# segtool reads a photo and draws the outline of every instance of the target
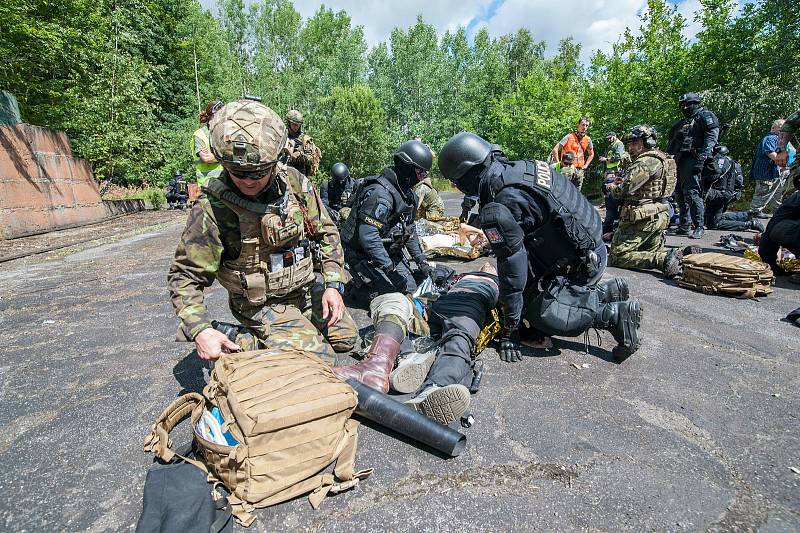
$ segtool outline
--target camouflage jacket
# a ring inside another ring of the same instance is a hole
[[[438,192],[433,186],[430,178],[425,178],[413,187],[413,189],[417,197],[417,207],[416,218],[424,218],[433,221],[444,219],[444,207],[443,202]]]
[[[222,265],[239,258],[241,250],[241,234],[238,216],[219,199],[209,195],[198,200],[192,208],[168,274],[168,287],[173,305],[180,320],[179,338],[191,340],[201,331],[211,326],[211,320],[204,302],[203,290],[213,284]],[[342,282],[344,258],[339,234],[310,181],[298,172],[284,167],[270,186],[252,200],[264,204],[276,202],[281,196],[279,182],[288,185],[292,194],[307,211],[306,218],[314,234],[313,240],[319,244],[321,261],[316,265],[325,282]],[[220,180],[233,190],[237,190],[225,172]],[[233,309],[235,295],[231,295],[230,303]]]
[[[321,151],[316,145],[311,137],[303,133],[301,133],[296,136],[289,136],[285,150],[287,157],[287,163],[309,177],[316,175],[321,159]]]
[[[614,198],[633,201],[648,200],[659,200],[663,197],[671,194],[672,190],[664,190],[664,180],[668,181],[666,189],[669,189],[669,182],[674,180],[667,177],[668,170],[660,158],[668,158],[672,162],[671,158],[663,153],[653,150],[643,153],[633,159],[625,174],[623,182],[617,187],[610,189]]]

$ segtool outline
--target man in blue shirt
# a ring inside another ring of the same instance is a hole
[[[783,118],[774,121],[769,132],[760,142],[754,154],[750,172],[750,179],[755,180],[755,189],[751,204],[751,216],[759,218],[768,218],[764,211],[772,205],[780,205],[780,192],[784,184],[779,168],[776,163],[778,155],[778,134],[784,122]]]

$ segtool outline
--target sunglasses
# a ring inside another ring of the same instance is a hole
[[[230,175],[238,179],[256,181],[263,179],[269,176],[272,172],[276,164],[275,162],[269,164],[266,168],[257,171],[249,172],[242,172],[240,171],[235,173],[229,172]]]

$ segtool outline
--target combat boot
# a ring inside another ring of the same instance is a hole
[[[682,257],[680,258],[693,254],[698,254],[703,252],[702,248],[697,246],[692,246],[691,245],[684,247],[681,251],[681,253]]]
[[[746,222],[745,229],[749,229],[764,233],[765,229],[766,229],[763,223],[760,220],[754,219]]]
[[[675,235],[688,235],[692,232],[688,226],[678,226],[676,230],[675,231]]]
[[[389,381],[392,389],[397,392],[406,394],[417,391],[426,379],[431,367],[436,359],[436,349],[434,349],[423,353],[415,352],[401,358],[398,362],[397,367],[391,372]]]
[[[703,226],[699,226],[694,229],[694,230],[689,237],[689,238],[694,239],[701,239],[704,234],[704,230]]]
[[[336,367],[332,370],[343,380],[352,378],[383,393],[389,392],[389,377],[398,356],[402,342],[405,336],[402,328],[391,322],[379,322],[375,328],[375,334],[369,349],[365,355],[364,360],[352,365]]]
[[[615,361],[621,363],[637,351],[641,343],[638,331],[641,322],[642,312],[640,303],[636,300],[620,302],[607,304],[595,320],[594,327],[610,331],[618,344],[612,351]]]
[[[672,279],[681,275],[682,271],[681,264],[682,257],[683,255],[681,251],[677,249],[671,249],[667,254],[661,269],[666,279]]]
[[[611,279],[600,281],[596,286],[599,296],[599,301],[602,303],[609,303],[627,300],[629,296],[629,291],[627,283],[625,279],[620,277],[615,277]]]
[[[452,384],[442,387],[435,385],[430,386],[414,399],[404,402],[404,404],[432,419],[442,424],[447,425],[460,418],[469,407],[471,399],[470,391],[466,386],[459,384]]]

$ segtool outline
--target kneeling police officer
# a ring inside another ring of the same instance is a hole
[[[405,294],[413,293],[417,286],[402,251],[407,250],[422,273],[427,276],[432,271],[421,249],[414,223],[417,198],[411,188],[425,177],[432,164],[432,154],[429,148],[419,141],[411,140],[402,144],[394,154],[394,165],[383,169],[380,175],[365,177],[357,190],[349,215],[341,230],[341,235],[345,251],[345,258],[357,288],[367,290],[371,300],[377,295],[397,292]]]
[[[462,132],[451,138],[444,146],[439,157],[439,167],[443,175],[465,194],[479,197],[481,225],[498,260],[500,299],[503,312],[503,328],[499,337],[501,359],[508,362],[521,360],[520,340],[540,339],[550,335],[576,336],[592,327],[609,330],[618,344],[612,352],[619,363],[635,352],[640,344],[638,329],[642,317],[639,301],[627,301],[628,291],[626,282],[620,277],[599,283],[608,259],[601,237],[601,222],[597,211],[569,180],[542,161],[509,161],[499,147],[472,133]]]

